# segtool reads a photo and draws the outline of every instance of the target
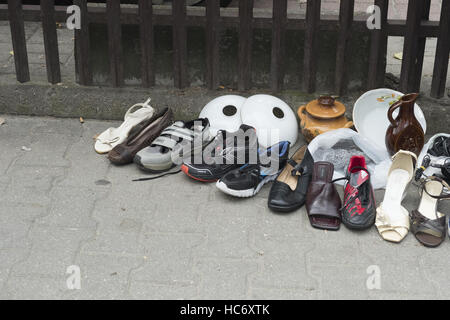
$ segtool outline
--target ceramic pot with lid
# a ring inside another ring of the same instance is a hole
[[[348,120],[345,116],[346,108],[343,104],[337,101],[333,97],[327,96],[322,96],[317,99],[312,101],[305,106],[301,106],[298,110],[298,115],[301,121],[300,126],[303,134],[307,142],[309,142],[317,136],[325,132],[342,128],[349,128],[353,127],[353,122]]]

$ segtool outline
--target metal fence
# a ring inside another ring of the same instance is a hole
[[[173,32],[173,69],[174,87],[179,88],[189,87],[187,67],[187,26],[204,26],[206,34],[206,84],[209,89],[216,89],[220,83],[219,64],[220,28],[233,26],[239,28],[238,71],[238,89],[242,91],[251,88],[252,32],[254,28],[272,29],[271,72],[271,90],[275,92],[282,91],[285,67],[285,29],[305,30],[303,82],[303,90],[310,93],[316,90],[318,35],[322,30],[338,30],[338,41],[336,56],[335,90],[339,95],[346,91],[349,59],[348,49],[351,33],[356,30],[369,33],[371,37],[369,64],[367,72],[368,89],[383,87],[386,68],[387,43],[389,36],[404,36],[404,45],[400,84],[400,90],[404,92],[420,91],[426,37],[438,38],[431,93],[432,97],[441,98],[445,92],[450,46],[450,0],[442,0],[441,16],[440,21],[429,21],[430,0],[409,0],[407,20],[388,20],[389,0],[373,0],[381,10],[381,29],[368,30],[365,17],[354,17],[355,0],[340,0],[339,16],[321,16],[321,0],[308,0],[306,14],[300,15],[287,15],[287,0],[274,0],[271,15],[254,15],[254,0],[240,0],[238,10],[220,7],[220,0],[207,0],[203,11],[186,6],[186,0],[172,0],[173,6],[153,7],[150,0],[138,0],[135,7],[121,7],[118,0],[106,0],[105,7],[92,7],[87,5],[87,0],[74,0],[81,10],[81,28],[75,31],[75,53],[78,82],[82,85],[92,85],[92,73],[89,57],[89,23],[105,23],[108,27],[109,58],[112,87],[120,87],[124,84],[121,24],[138,24],[140,28],[140,39],[142,55],[141,67],[142,85],[150,88],[155,82],[153,46],[153,25],[171,25]],[[17,78],[20,82],[30,81],[24,25],[24,21],[42,21],[48,81],[53,84],[61,81],[56,22],[65,22],[67,18],[66,7],[54,6],[54,0],[41,0],[40,5],[22,5],[21,0],[8,0],[8,4],[0,5],[0,20],[9,20],[11,29]]]

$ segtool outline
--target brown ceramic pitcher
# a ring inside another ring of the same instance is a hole
[[[388,118],[391,124],[388,128],[386,134],[386,144],[388,152],[392,155],[396,154],[398,151],[403,150],[410,151],[419,156],[420,153],[424,145],[424,132],[422,127],[416,118],[414,113],[415,107],[415,102],[419,95],[416,93],[405,95],[397,102],[390,107],[388,111]],[[399,113],[395,120],[393,117],[393,112],[397,109],[399,109]]]

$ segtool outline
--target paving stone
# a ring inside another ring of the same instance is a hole
[[[271,242],[270,246],[266,245],[265,250],[259,253],[261,258],[260,267],[257,273],[250,275],[250,287],[263,288],[290,289],[305,291],[311,291],[318,290],[318,284],[316,280],[309,275],[309,266],[307,258],[307,253],[313,249],[314,244],[310,242],[303,243],[293,242],[286,239]]]
[[[41,299],[58,300],[62,298],[64,293],[67,289],[66,282],[66,278],[62,277],[55,278],[51,277],[39,277],[30,276],[26,277],[11,277],[6,284],[5,287],[8,299],[43,300]]]
[[[64,175],[64,169],[59,167],[55,168],[52,168],[44,166],[23,166],[16,163],[9,169],[8,175],[10,178],[10,182],[5,193],[0,196],[7,202],[35,204],[37,205],[46,206],[50,203],[50,194],[54,181]]]
[[[28,256],[29,252],[29,248],[24,246],[17,246],[4,249],[0,249],[0,292],[3,292],[2,288],[5,284],[9,276],[12,267],[18,263],[22,261]]]
[[[172,202],[170,201],[165,204],[155,204],[155,209],[145,217],[145,230],[147,233],[156,232],[163,232],[200,233],[205,229],[203,224],[199,223],[200,209],[200,205],[193,203],[188,203]]]
[[[34,225],[30,231],[28,237],[32,244],[29,256],[21,264],[16,266],[12,271],[12,276],[26,276],[30,275],[37,276],[59,276],[65,274],[67,267],[73,265],[82,242],[93,236],[94,229],[61,228],[54,226]]]
[[[53,189],[51,194],[52,202],[47,215],[37,220],[37,223],[55,225],[62,227],[83,228],[95,228],[97,223],[92,217],[92,212],[94,208],[96,198],[98,193],[91,189],[83,187],[62,187],[58,186]]]
[[[268,288],[251,288],[249,299],[256,300],[267,300],[265,299],[274,300],[279,300],[281,296],[285,300],[298,300],[317,299],[317,294],[316,289],[312,288],[307,288],[303,290],[297,289],[290,289]]]
[[[213,207],[209,204],[203,206],[201,210],[201,223],[205,225],[207,235],[206,240],[196,251],[196,257],[217,257],[240,258],[247,258],[256,257],[257,253],[249,247],[251,234],[255,228],[257,221],[256,217],[252,211],[243,206],[242,210],[236,211],[231,211],[223,207]]]
[[[194,272],[192,255],[200,243],[204,242],[204,236],[197,234],[186,234],[181,233],[173,234],[160,234],[153,233],[144,235],[142,242],[146,249],[146,258],[143,265],[131,273],[130,279],[134,281],[143,280],[166,285],[172,285],[180,282],[183,283],[195,284],[198,280],[198,275]]]
[[[140,299],[159,300],[164,300],[171,299],[176,300],[193,299],[198,296],[198,290],[197,285],[193,285],[189,283],[178,283],[174,285],[167,285],[155,283],[147,281],[140,280],[138,281],[131,281],[129,290],[132,298],[142,300]]]
[[[103,228],[99,228],[95,236],[84,244],[82,248],[82,253],[103,253],[136,256],[145,256],[146,252],[145,248],[140,243],[140,233],[135,233],[122,231],[120,232],[114,230]]]
[[[248,276],[251,274],[256,272],[258,268],[256,261],[241,259],[199,259],[196,263],[196,269],[202,276],[199,299],[228,299],[232,296],[235,299],[244,299],[248,298]]]
[[[97,254],[81,253],[76,260],[76,265],[80,267],[81,279],[81,290],[68,290],[64,298],[73,299],[121,299],[130,298],[128,292],[128,279],[130,270],[136,268],[143,262],[143,258],[134,258],[103,254]]]
[[[104,207],[97,205],[95,211],[94,209],[93,217],[98,223],[98,228],[101,230],[107,230],[111,232],[125,233],[129,233],[134,234],[137,236],[144,230],[144,222],[147,218],[150,213],[145,211],[128,210],[124,208],[118,207]]]
[[[0,249],[10,248],[16,246],[16,243],[21,243],[27,236],[32,224],[32,221],[21,219],[19,215],[14,215],[1,213],[0,218]],[[11,210],[10,206],[7,210]]]
[[[443,253],[438,255],[433,251],[427,252],[419,258],[419,264],[422,271],[423,276],[425,280],[433,285],[437,290],[438,298],[443,299],[450,299],[450,292],[447,286],[449,282],[449,277],[447,270],[443,265],[448,265],[450,259],[448,253],[449,249],[446,242],[444,242],[439,249]],[[407,292],[405,292],[405,296],[407,296]]]

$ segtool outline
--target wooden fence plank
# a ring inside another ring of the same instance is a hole
[[[416,66],[414,72],[413,78],[413,82],[409,91],[410,92],[419,92],[421,84],[422,76],[423,65],[425,52],[426,42],[426,37],[419,36],[417,45],[417,49]],[[423,6],[422,13],[421,22],[430,20],[429,18],[431,7],[431,0],[423,0]]]
[[[349,52],[348,49],[351,37],[352,26],[353,22],[354,14],[354,0],[341,0],[340,5],[340,20],[337,47],[336,61],[335,82],[335,91],[338,95],[342,95],[346,89],[349,64],[349,60],[347,58]]]
[[[206,6],[206,83],[207,87],[211,90],[216,89],[219,85],[219,31],[220,9],[220,0],[208,0]]]
[[[124,85],[123,64],[122,37],[120,17],[121,13],[120,5],[120,1],[114,0],[107,0],[107,13],[108,35],[110,67],[110,72],[111,82],[113,87],[120,87]]]
[[[273,16],[272,39],[271,66],[271,88],[273,92],[279,92],[283,87],[285,67],[284,63],[285,57],[285,31],[287,20],[287,0],[273,0]]]
[[[42,23],[44,43],[46,61],[47,75],[48,81],[53,84],[60,83],[61,81],[60,63],[57,33],[55,17],[54,4],[54,0],[41,0],[41,5]]]
[[[420,26],[426,6],[426,2],[430,0],[409,0],[407,19],[407,28],[404,41],[403,54],[400,82],[400,91],[405,93],[418,91],[417,84],[421,79],[416,78],[422,73],[417,70],[423,64],[420,62],[421,50],[422,46],[419,34]],[[422,57],[423,59],[423,52]]]
[[[384,85],[384,81],[386,70],[386,62],[388,38],[387,22],[389,5],[389,0],[375,0],[374,5],[380,8],[381,29],[376,29],[372,31],[369,59],[369,64],[368,81],[367,86],[369,90],[385,86]]]
[[[139,0],[138,4],[139,4],[140,33],[141,53],[141,69],[142,87],[152,87],[155,83],[155,79],[153,59],[154,38],[153,37],[153,19],[152,0]]]
[[[15,65],[16,75],[18,81],[22,83],[30,81],[30,77],[28,59],[26,42],[24,24],[22,6],[22,0],[8,0],[8,10],[13,48]]]
[[[180,88],[184,88],[188,86],[187,58],[187,41],[186,18],[186,0],[172,1],[173,29],[173,43],[174,65],[173,71],[174,73],[174,81],[175,87]]]
[[[252,26],[253,20],[253,10],[254,0],[240,0],[239,3],[239,57],[238,84],[238,88],[240,91],[244,91],[250,88],[251,84],[251,74],[252,52],[252,42],[253,30]]]
[[[432,83],[431,92],[431,96],[435,98],[442,98],[445,94],[445,90],[448,71],[448,67],[450,50],[450,0],[442,0],[441,16],[440,21],[440,29],[438,38],[437,43],[435,60]]]
[[[187,9],[186,26],[204,27],[206,23],[206,17],[203,8],[194,6]],[[164,7],[153,6],[153,25],[172,26],[172,10]],[[137,7],[126,7],[121,9],[121,24],[139,25],[139,15]],[[221,8],[226,14],[222,15],[220,19],[221,26],[233,28],[239,24],[238,10],[234,11],[233,8]],[[390,19],[386,27],[389,36],[404,36],[406,33],[406,21],[397,19]],[[439,30],[439,21],[423,21],[418,34],[422,37],[437,37]],[[287,30],[306,30],[306,25],[303,14],[289,14],[286,27]],[[89,7],[89,20],[96,23],[107,23],[107,16],[105,7],[97,6],[99,7]],[[320,24],[320,31],[336,31],[339,24],[338,18],[333,15],[329,15],[323,14]],[[40,7],[35,5],[23,5],[24,20],[29,21],[40,22]],[[272,16],[264,14],[264,16],[258,12],[253,20],[253,28],[268,29],[272,29]],[[360,32],[367,32],[367,15],[358,15],[354,17],[353,30]],[[67,19],[66,7],[62,6],[55,6],[56,21],[64,23]],[[0,21],[8,20],[8,14],[7,5],[0,3]]]
[[[90,45],[89,26],[89,22],[87,4],[87,0],[74,0],[74,5],[77,5],[80,9],[80,29],[75,29],[75,59],[76,71],[78,78],[78,84],[87,86],[92,84],[92,74],[89,55]]]
[[[307,0],[306,25],[305,37],[304,60],[304,68],[303,72],[304,76],[304,89],[309,93],[313,93],[316,89],[316,79],[317,65],[318,43],[318,33],[320,21],[321,0]]]

